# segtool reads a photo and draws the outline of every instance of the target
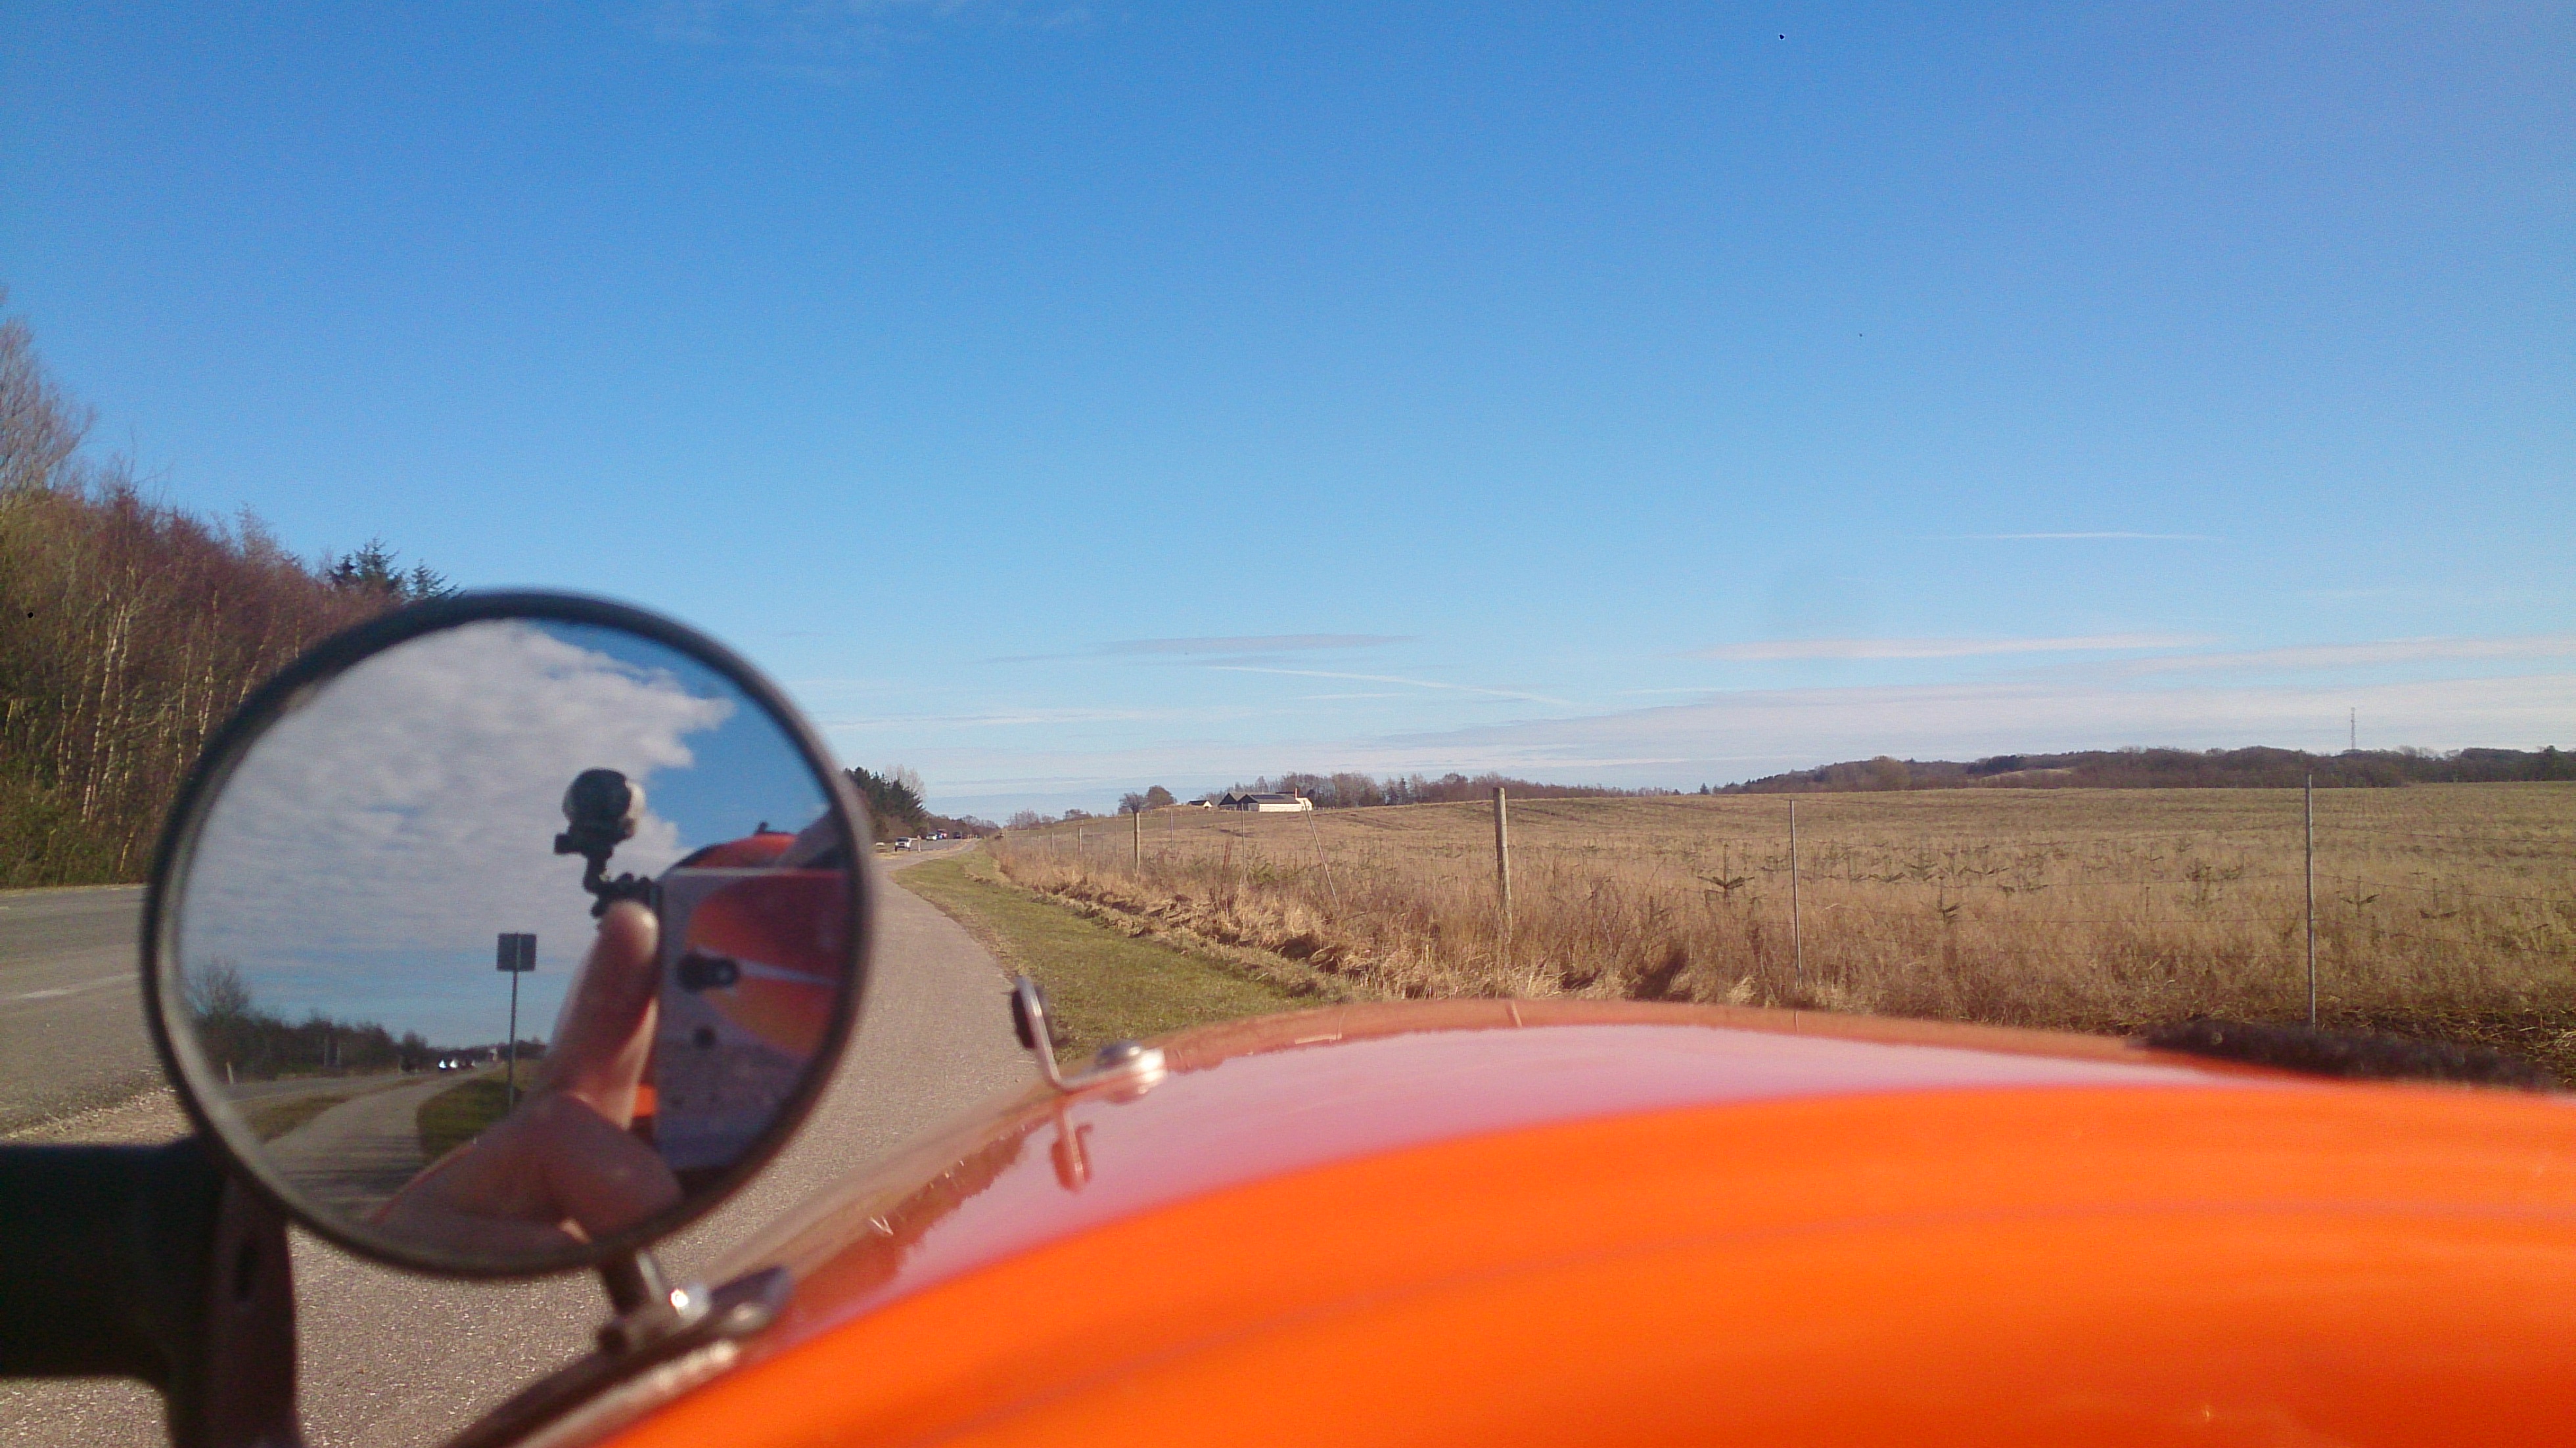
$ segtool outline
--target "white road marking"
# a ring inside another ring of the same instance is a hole
[[[85,993],[100,988],[130,987],[135,984],[134,978],[121,975],[64,987],[41,989],[0,998],[0,1002],[13,1003],[61,998]]]

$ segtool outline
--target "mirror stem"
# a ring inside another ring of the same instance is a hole
[[[600,1272],[615,1315],[596,1335],[602,1352],[612,1357],[624,1357],[697,1327],[708,1315],[710,1294],[700,1283],[673,1289],[649,1250],[641,1250],[603,1263]]]
[[[630,1255],[611,1259],[599,1268],[604,1287],[614,1312],[623,1317],[654,1304],[669,1305],[670,1289],[657,1261],[649,1251],[640,1250]]]
[[[1054,1055],[1051,1023],[1048,1018],[1046,997],[1042,987],[1029,976],[1014,977],[1011,1004],[1015,1032],[1022,1045],[1034,1056],[1046,1085],[1059,1092],[1071,1090]]]

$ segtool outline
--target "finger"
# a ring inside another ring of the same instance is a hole
[[[656,1150],[566,1095],[540,1104],[546,1148],[543,1158],[551,1200],[561,1216],[593,1239],[622,1230],[671,1208],[680,1201],[680,1188],[673,1171]]]
[[[433,1240],[456,1250],[548,1248],[611,1234],[666,1210],[681,1199],[677,1180],[659,1154],[567,1093],[533,1098],[522,1111],[452,1152],[404,1187],[373,1219],[402,1235]]]
[[[621,900],[604,913],[590,951],[559,1016],[553,1040],[537,1071],[535,1093],[561,1092],[579,1100],[617,1127],[631,1125],[635,1091],[649,1058],[657,1004],[659,923],[652,911],[635,902]]]

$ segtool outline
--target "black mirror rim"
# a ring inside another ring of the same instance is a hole
[[[253,692],[213,735],[193,766],[163,827],[147,889],[141,939],[141,988],[146,1024],[165,1072],[196,1130],[250,1188],[290,1219],[343,1249],[375,1262],[429,1275],[492,1279],[526,1278],[588,1268],[634,1254],[706,1215],[757,1176],[795,1133],[824,1091],[862,1015],[870,982],[874,911],[869,819],[831,755],[803,716],[766,677],[723,645],[671,619],[617,601],[561,592],[513,590],[466,593],[398,608],[317,644]],[[230,774],[296,696],[403,642],[470,623],[512,619],[604,626],[653,640],[714,670],[747,694],[790,739],[822,785],[843,838],[852,922],[849,982],[806,1077],[769,1128],[711,1187],[632,1228],[549,1256],[496,1262],[486,1254],[444,1252],[386,1236],[308,1206],[267,1170],[259,1152],[239,1144],[199,1097],[198,1077],[168,1018],[162,987],[166,966],[175,964],[175,886],[191,864],[197,837]]]

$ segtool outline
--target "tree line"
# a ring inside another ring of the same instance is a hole
[[[1419,773],[1379,778],[1360,773],[1317,774],[1291,771],[1232,786],[1234,792],[1294,794],[1311,800],[1317,808],[1350,808],[1489,800],[1497,787],[1505,789],[1515,798],[1640,797],[1670,795],[1678,792],[1664,787],[1621,788],[1604,785],[1560,785],[1517,778],[1490,771],[1471,776],[1453,771],[1434,778]]]
[[[951,817],[930,812],[925,805],[921,776],[907,767],[895,766],[880,773],[853,766],[844,772],[869,811],[876,839],[888,839],[937,833],[978,836],[999,833],[999,826],[973,816]]]
[[[1603,785],[1548,784],[1488,772],[1472,776],[1451,772],[1435,778],[1421,774],[1379,777],[1349,772],[1326,774],[1290,771],[1233,785],[1225,792],[1290,794],[1309,799],[1318,809],[1347,808],[1489,800],[1496,788],[1504,788],[1515,798],[1643,797],[1676,795],[1683,791],[1658,787],[1627,789]],[[1116,810],[1119,815],[1140,813],[1181,803],[1171,790],[1159,784],[1122,795]],[[1076,808],[1054,817],[1026,809],[1013,814],[1008,823],[1012,829],[1034,828],[1051,823],[1096,818],[1092,812]]]
[[[2200,751],[2140,748],[2127,750],[1993,756],[1967,762],[1881,758],[1844,762],[1721,786],[1700,786],[1700,794],[1790,793],[1975,788],[2296,788],[2311,777],[2320,788],[2397,787],[2420,783],[2473,783],[2576,780],[2576,757],[2551,746],[2532,751],[2478,747],[2443,753],[2409,748],[2324,754],[2265,747]]]
[[[383,541],[311,564],[288,553],[247,510],[228,523],[204,519],[146,498],[127,458],[92,459],[81,450],[95,415],[63,392],[45,368],[24,319],[0,316],[0,887],[126,881],[139,877],[179,781],[209,735],[260,682],[323,637],[414,599],[450,591],[445,579],[423,566],[404,571]]]
[[[345,1022],[314,1012],[301,1021],[290,1021],[257,1005],[237,967],[221,959],[184,973],[182,999],[206,1059],[238,1081],[271,1080],[286,1075],[428,1070],[442,1056],[479,1053],[496,1047],[436,1047],[415,1031],[396,1037],[375,1022]],[[523,1040],[519,1049],[523,1060],[542,1057],[543,1043]]]

